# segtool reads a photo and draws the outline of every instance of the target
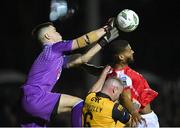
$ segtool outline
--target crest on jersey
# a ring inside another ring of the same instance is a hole
[[[127,80],[126,76],[124,76],[120,78],[122,82],[123,86],[127,86]]]
[[[120,111],[124,110],[123,109],[122,105],[120,105],[116,108]]]

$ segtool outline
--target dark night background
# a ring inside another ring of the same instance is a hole
[[[77,10],[74,15],[65,21],[55,21],[54,23],[58,30],[63,35],[64,39],[72,39],[80,36],[90,31],[98,28],[104,25],[110,17],[115,16],[123,9],[128,8],[134,10],[139,15],[140,23],[138,27],[134,32],[128,33],[121,33],[120,37],[129,41],[135,52],[135,63],[131,67],[143,74],[148,81],[151,87],[159,92],[158,97],[152,102],[152,107],[159,117],[160,126],[180,126],[180,104],[179,100],[180,92],[180,68],[179,55],[180,19],[180,1],[176,0],[167,1],[153,0],[68,0],[69,5]],[[18,126],[16,117],[17,117],[16,105],[19,97],[19,91],[18,89],[23,83],[30,67],[33,61],[41,49],[40,45],[31,39],[31,31],[35,25],[49,20],[50,0],[11,0],[1,1],[1,17],[0,21],[1,25],[0,34],[0,59],[0,98],[1,102],[0,117],[0,126]],[[63,72],[61,78],[57,84],[58,88],[61,92],[77,96],[83,98],[91,85],[97,78],[88,74],[80,68],[72,68]],[[70,126],[70,114],[65,114],[53,122],[54,126]],[[101,52],[90,62],[99,65],[103,64],[103,52]]]

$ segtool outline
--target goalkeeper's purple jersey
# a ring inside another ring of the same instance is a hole
[[[55,84],[59,78],[61,74],[63,66],[66,65],[64,52],[69,51],[71,51],[72,47],[72,40],[68,40],[70,41],[63,41],[56,43],[52,45],[44,45],[42,51],[33,64],[30,71],[28,75],[28,78],[25,84],[26,87],[26,85],[35,86],[40,86],[40,88],[46,91],[51,91]]]

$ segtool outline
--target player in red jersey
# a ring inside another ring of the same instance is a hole
[[[153,99],[158,95],[158,93],[150,88],[147,82],[142,75],[137,72],[129,67],[128,64],[129,64],[134,61],[134,60],[133,56],[134,52],[131,48],[130,44],[125,40],[114,40],[108,47],[108,53],[109,57],[108,58],[111,65],[113,67],[111,72],[108,77],[115,76],[121,78],[126,86],[120,98],[121,98],[122,103],[128,110],[131,113],[134,118],[134,122],[135,122],[138,127],[146,127],[144,126],[151,127],[159,127],[159,124],[157,116],[153,111],[151,108],[150,104]],[[99,67],[88,64],[82,66],[91,73],[98,74],[103,67]],[[141,121],[142,117],[146,121]],[[137,122],[142,122],[140,123],[137,124]],[[138,115],[138,114],[138,113],[142,115]]]

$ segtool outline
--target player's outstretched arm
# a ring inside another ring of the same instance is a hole
[[[90,44],[97,42],[102,36],[106,34],[106,32],[104,28],[106,27],[102,27],[102,28],[92,31],[84,35],[73,40],[72,46],[72,50],[79,49],[77,48],[82,48]]]
[[[106,34],[103,38],[101,38],[99,42],[87,52],[73,61],[72,61],[69,63],[68,63],[66,67],[68,68],[76,66],[81,64],[86,63],[98,52],[103,48],[101,47],[103,47],[107,44],[111,42],[113,40],[119,36],[118,30],[115,28],[114,28],[107,33]]]
[[[98,44],[97,44],[94,46],[84,54],[81,55],[77,58],[67,63],[66,67],[69,68],[77,66],[81,64],[86,63],[99,51],[101,50],[101,46]]]
[[[84,35],[73,40],[72,49],[73,50],[80,48],[82,48],[88,45],[96,42],[106,34],[110,32],[113,28],[116,28],[114,20],[114,18],[110,18],[109,20],[108,18],[108,23],[104,26],[101,28],[90,32]]]
[[[92,92],[99,92],[101,90],[106,79],[107,74],[108,74],[111,69],[111,68],[112,67],[108,66],[106,67],[105,67],[99,78],[91,88],[89,91],[89,93]]]

